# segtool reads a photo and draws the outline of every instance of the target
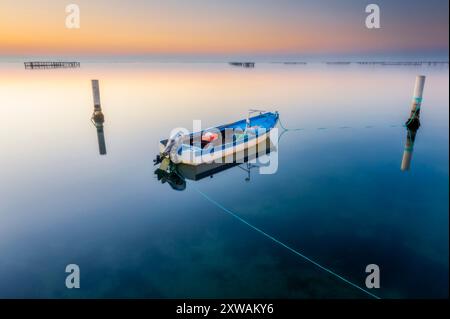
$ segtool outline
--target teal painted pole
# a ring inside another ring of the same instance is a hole
[[[410,116],[407,122],[406,121],[406,126],[411,129],[417,129],[420,125],[420,114],[421,106],[423,98],[423,93],[425,82],[426,77],[423,75],[417,75],[416,80],[412,104]]]

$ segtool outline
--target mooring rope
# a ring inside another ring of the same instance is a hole
[[[287,249],[296,255],[311,263],[321,269],[325,271],[357,289],[376,299],[381,299],[380,297],[372,293],[356,284],[345,278],[328,268],[322,265],[287,245],[255,226],[250,223],[236,214],[219,203],[197,188],[191,183],[190,186],[194,189],[203,197],[211,203],[222,210],[241,222],[263,235],[279,245]]]
[[[284,126],[281,121],[281,119],[279,116],[278,121],[279,123],[281,128],[285,131],[300,131],[305,129],[302,128],[297,128],[289,129]]]
[[[422,100],[421,98],[415,98],[415,102],[418,106],[415,108],[414,112],[406,123],[401,126],[405,127],[409,127],[408,126],[414,119],[416,115],[420,109],[420,105]],[[281,134],[279,140],[285,132],[292,131],[302,131],[306,129],[304,128],[288,128],[284,126],[281,120],[281,117],[278,117],[278,122],[283,131]],[[341,126],[343,127],[339,127],[339,129],[349,129],[354,127],[346,126]],[[329,128],[325,127],[318,127],[315,129],[320,130],[326,130]],[[372,125],[367,125],[363,128],[369,129],[375,127]],[[390,125],[390,127],[398,127],[398,125]]]
[[[381,299],[380,297],[338,274],[332,270],[322,265],[303,254],[260,229],[239,216],[235,213],[228,209],[224,206],[213,199],[196,187],[191,183],[191,187],[203,197],[211,203],[233,217],[266,237],[281,246],[326,272],[341,280],[351,286],[376,299]],[[285,132],[292,131],[302,131],[306,129],[302,128],[286,128],[279,117],[278,122],[283,131],[279,137],[279,141]],[[415,112],[411,117],[408,122],[402,126],[407,127],[415,116],[419,108],[416,108]],[[353,128],[348,126],[343,126],[338,129],[348,129]],[[320,127],[316,130],[326,130],[328,127]],[[370,125],[368,125],[363,128],[374,128]],[[390,127],[399,127],[396,125],[390,125]]]
[[[322,131],[332,129],[370,129],[378,127],[383,127],[385,126],[369,125],[355,127],[349,126],[328,127],[298,128],[286,128],[279,117],[278,122],[282,130],[280,136],[284,134],[285,132],[294,131],[298,131],[315,130]],[[388,127],[405,127],[410,124],[410,123],[418,111],[416,110],[412,116],[408,121],[407,123],[400,125],[395,124],[385,125]]]
[[[278,124],[279,124],[282,130],[278,137],[278,143],[284,135],[285,133],[293,131],[304,131],[308,129],[302,128],[289,128],[285,127],[281,120],[281,118],[278,119]],[[329,129],[332,129],[334,127],[317,127],[315,128],[310,128],[309,130],[325,131]],[[343,130],[344,129],[357,129],[358,127],[345,126],[341,126],[339,127],[335,127],[335,129]],[[367,129],[371,129],[376,127],[373,125],[367,125],[365,126],[359,128]],[[411,118],[407,123],[402,125],[403,127],[407,127],[412,120]],[[400,125],[389,125],[389,127],[397,127]],[[415,112],[414,115],[416,114]]]
[[[278,143],[284,135],[286,133],[292,131],[303,131],[307,129],[303,128],[288,128],[282,123],[281,118],[282,117],[278,117],[278,123],[280,126],[282,130],[278,137]],[[322,131],[330,129],[330,127],[319,127],[315,128],[310,128],[310,130],[313,129],[320,131]],[[416,110],[411,118],[407,123],[402,125],[403,127],[407,127],[415,116],[417,109]],[[340,126],[342,127],[337,127],[337,129],[356,129],[356,127],[346,126]],[[361,128],[367,129],[371,129],[375,127],[374,125],[367,125]],[[398,125],[389,125],[389,127],[398,127]],[[263,116],[268,116],[268,112],[264,114],[260,114]]]

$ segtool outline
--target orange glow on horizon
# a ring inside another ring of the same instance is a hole
[[[394,31],[369,31],[362,24],[364,13],[359,17],[352,17],[347,15],[331,17],[326,12],[321,15],[320,11],[304,12],[293,12],[256,7],[245,8],[232,3],[224,9],[222,4],[205,8],[179,2],[176,7],[165,4],[161,4],[148,8],[141,4],[129,4],[119,3],[109,6],[107,2],[97,1],[93,3],[79,0],[81,13],[81,29],[66,29],[65,24],[65,3],[51,0],[41,5],[34,3],[22,4],[23,0],[2,0],[0,11],[0,54],[176,54],[308,54],[378,52],[393,50],[416,50],[448,47],[448,41],[441,42],[444,35],[448,39],[448,30],[443,29],[439,22],[429,21],[423,35],[416,33],[416,28],[398,23],[390,26]]]

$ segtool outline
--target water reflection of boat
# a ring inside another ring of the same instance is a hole
[[[157,169],[155,172],[156,176],[157,174],[157,179],[163,183],[163,184],[167,182],[174,190],[183,191],[186,187],[186,182],[183,176],[178,173],[176,169],[162,170],[164,169]]]
[[[249,116],[242,120],[197,132],[189,133],[181,131],[174,134],[168,139],[160,140],[160,153],[156,158],[155,163],[159,163],[165,158],[169,158],[173,161],[195,166],[214,161],[216,162],[222,158],[232,156],[236,153],[248,148],[255,146],[259,142],[268,138],[272,129],[276,126],[279,118],[278,112],[268,112],[256,110],[250,110]],[[250,118],[250,113],[259,112],[260,114]]]
[[[227,162],[224,157],[221,162],[206,163],[194,166],[181,163],[182,164],[176,164],[172,162],[167,158],[163,160],[159,168],[155,170],[158,180],[162,183],[168,183],[174,190],[184,190],[186,187],[186,180],[198,181],[208,177],[212,178],[215,175],[226,170],[237,167],[245,171],[247,173],[244,181],[250,181],[250,174],[251,170],[265,165],[266,161],[262,161],[262,158],[267,156],[272,152],[276,152],[276,146],[268,138],[260,143],[252,147],[236,153],[231,162]]]

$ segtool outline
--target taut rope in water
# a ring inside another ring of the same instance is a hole
[[[191,183],[191,187],[204,198],[212,204],[241,222],[279,245],[283,247],[312,264],[337,278],[351,286],[355,288],[376,299],[381,299],[380,297],[338,274],[332,270],[322,265],[303,254],[272,236],[267,233],[259,228],[253,225],[207,195],[192,184]],[[283,131],[279,137],[279,141],[285,132],[292,131],[303,131],[305,128],[286,128],[281,121],[279,117],[278,122]],[[402,126],[407,127],[415,116],[417,112],[417,108],[414,113],[411,117],[408,122]],[[352,127],[344,126],[338,128],[342,129],[347,129]],[[374,126],[367,126],[364,128],[371,128]],[[317,128],[319,130],[323,130],[327,128]],[[391,127],[397,127],[397,125],[391,125]]]
[[[297,128],[289,129],[284,126],[281,121],[281,119],[279,116],[278,121],[279,123],[281,128],[285,131],[300,131],[305,129],[302,128]]]
[[[353,287],[359,290],[376,299],[381,299],[381,298],[365,289],[345,278],[328,268],[311,259],[293,248],[287,245],[255,226],[245,220],[213,199],[203,192],[191,184],[191,187],[196,190],[199,194],[211,203],[236,219],[268,238],[279,245],[287,249],[296,255],[311,263],[321,269],[336,277],[341,280]]]
[[[383,126],[372,125],[368,125],[357,127],[348,126],[330,127],[326,127],[306,128],[286,128],[279,117],[278,122],[282,130],[282,131],[281,135],[285,133],[285,132],[294,131],[316,130],[320,130],[337,129],[358,129],[356,128],[369,129],[379,127],[385,127]],[[412,119],[409,119],[407,123],[400,125],[395,124],[387,125],[385,126],[390,127],[405,127],[411,123]],[[413,114],[412,118],[416,115],[417,111],[417,109]]]

